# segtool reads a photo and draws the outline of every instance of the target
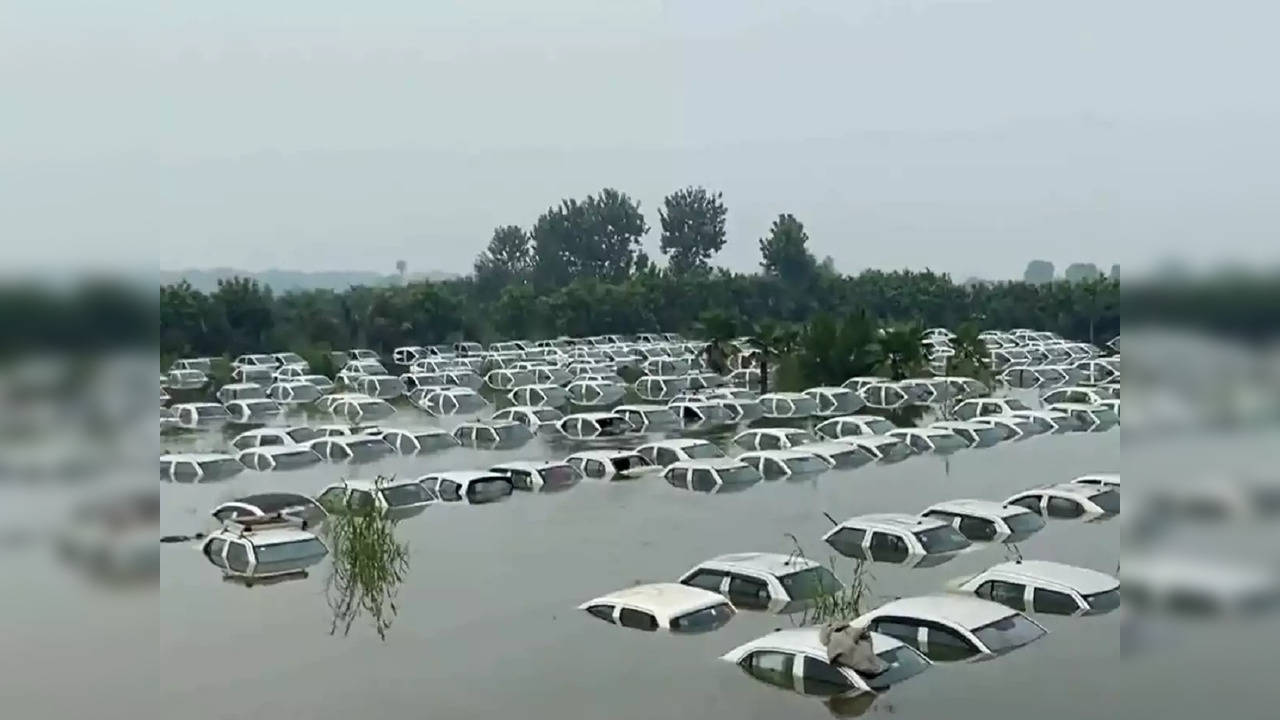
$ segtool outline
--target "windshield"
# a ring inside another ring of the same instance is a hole
[[[301,427],[285,432],[295,443],[305,443],[321,437],[320,433],[312,428],[308,427]]]
[[[1013,533],[1029,533],[1037,531],[1045,526],[1045,521],[1041,516],[1034,512],[1029,511],[1024,513],[1020,513],[1003,518]]]
[[[620,434],[628,431],[632,428],[629,423],[620,417],[614,417],[610,416],[597,418],[596,423],[600,426],[602,434]]]
[[[684,448],[689,458],[698,459],[718,458],[725,457],[725,453],[716,445],[709,443],[701,443]]]
[[[1083,596],[1090,609],[1088,614],[1104,614],[1112,611],[1118,608],[1121,603],[1121,598],[1119,588],[1112,590]]]
[[[883,419],[867,421],[865,424],[866,429],[873,434],[885,434],[896,428],[891,422]]]
[[[919,540],[925,551],[929,554],[951,552],[968,547],[971,543],[960,532],[950,525],[946,525],[927,530],[914,532],[915,537]]]
[[[905,645],[901,645],[876,655],[890,667],[876,675],[870,676],[864,673],[859,673],[873,690],[882,690],[922,672],[928,668],[929,662],[917,651],[913,648]]]
[[[945,435],[941,434],[930,436],[930,440],[934,443],[936,453],[956,450],[967,447],[965,440],[952,432]]]
[[[317,537],[308,539],[267,545],[259,545],[254,548],[257,559],[256,573],[266,573],[297,569],[316,563],[327,554],[327,549]]]
[[[514,424],[495,428],[500,440],[508,442],[529,437],[528,428],[521,424]]]
[[[974,635],[992,652],[998,655],[1004,654],[1024,645],[1028,644],[1043,636],[1046,631],[1022,615],[1016,613],[973,631]]]
[[[215,405],[199,406],[196,409],[197,416],[201,419],[212,419],[225,418],[229,417],[229,413],[224,407]]]
[[[788,467],[793,474],[812,473],[816,473],[828,470],[830,466],[825,461],[818,457],[814,456],[809,457],[795,458],[789,458],[785,462]],[[840,456],[850,456],[849,458],[843,457],[835,458],[838,465],[840,460],[852,459],[853,453],[841,453]]]
[[[843,589],[843,585],[829,569],[823,566],[814,566],[804,570],[779,577],[780,582],[791,600],[809,600],[817,597],[835,594]]]
[[[1114,490],[1110,490],[1093,496],[1089,499],[1099,506],[1105,512],[1109,514],[1118,514],[1120,511],[1120,497],[1118,492]]]
[[[469,484],[467,490],[467,495],[470,502],[475,503],[489,502],[503,498],[510,495],[512,491],[512,485],[508,478],[502,477],[493,477],[478,480]]]
[[[549,487],[553,487],[569,485],[577,482],[578,478],[578,474],[576,470],[567,464],[540,468],[539,473],[545,486]]]
[[[430,499],[424,487],[417,483],[405,484],[382,488],[380,493],[387,506],[394,508],[427,502]]]
[[[1032,410],[1025,403],[1018,399],[1014,398],[1008,398],[1005,402],[1006,407],[1010,410],[1017,411],[1023,411]]]
[[[536,410],[532,411],[533,416],[540,422],[544,423],[557,421],[563,418],[563,414],[552,408],[541,408]]]
[[[692,634],[713,631],[725,625],[733,616],[735,611],[729,604],[723,603],[672,619],[670,623],[671,632]]]
[[[223,458],[225,459],[210,460],[199,463],[207,476],[218,476],[237,473],[243,470],[244,466],[235,458]]]
[[[301,364],[305,362],[303,358],[295,353],[288,352],[278,354],[280,359],[285,365]]]
[[[786,433],[786,438],[793,446],[808,443],[818,442],[818,439],[810,433],[805,431],[792,431]]]
[[[723,483],[729,484],[740,483],[744,484],[758,481],[762,478],[757,471],[749,466],[744,465],[742,466],[718,470],[719,475]]]

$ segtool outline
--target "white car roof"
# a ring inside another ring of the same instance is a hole
[[[172,453],[160,455],[160,460],[165,462],[180,461],[189,461],[199,463],[229,459],[234,460],[237,456],[221,453]]]
[[[736,663],[749,653],[758,649],[773,649],[805,654],[827,658],[827,648],[819,641],[820,628],[816,626],[809,626],[775,631],[740,645],[721,657]],[[879,654],[903,645],[902,641],[882,633],[870,632],[873,653]]]
[[[652,404],[626,404],[615,407],[613,412],[626,411],[633,411],[643,413],[656,412],[670,409],[668,405]]]
[[[1104,405],[1091,403],[1063,402],[1061,403],[1053,403],[1047,406],[1048,409],[1054,409],[1062,411],[1079,410],[1091,411],[1108,409]]]
[[[464,485],[477,480],[485,479],[494,477],[496,473],[486,470],[462,470],[460,471],[447,471],[427,473],[419,477],[415,481],[421,481],[428,478],[434,478],[447,479]]]
[[[1085,481],[1093,480],[1108,484],[1119,486],[1121,481],[1119,473],[1089,473],[1077,477],[1072,480],[1072,483],[1079,484],[1089,484]]]
[[[574,458],[593,459],[607,461],[620,457],[627,457],[638,456],[635,450],[625,449],[598,449],[596,450],[586,450],[575,453],[567,457],[566,460]]]
[[[777,437],[785,437],[798,434],[813,435],[808,430],[797,428],[755,428],[744,431],[735,436],[734,440],[743,437],[748,437],[756,435],[771,435]]]
[[[862,423],[879,420],[888,420],[882,416],[871,414],[851,414],[838,416],[826,420],[823,424],[838,421],[845,421]]]
[[[1004,605],[972,596],[950,594],[952,595],[931,595],[910,597],[891,601],[868,613],[875,616],[886,615],[895,615],[912,617],[955,625],[971,630],[984,626],[1015,614],[1016,611]]]
[[[186,403],[178,403],[171,406],[171,409],[178,410],[176,409],[187,407],[195,408],[224,407],[220,404],[215,402],[188,402]]]
[[[723,457],[719,458],[707,458],[682,460],[672,464],[667,468],[688,468],[692,469],[703,468],[715,470],[732,469],[743,467],[750,467],[738,459],[729,457]]]
[[[543,461],[528,461],[520,460],[496,464],[491,467],[491,471],[508,470],[513,470],[536,471],[549,468],[564,467],[571,467],[562,461],[547,460]]]
[[[695,568],[704,568],[726,570],[748,570],[776,576],[784,576],[814,567],[820,567],[821,563],[793,554],[770,553],[764,552],[744,552],[716,556],[698,564]]]
[[[310,454],[315,455],[317,454],[305,445],[269,445],[248,448],[244,450],[240,451],[239,455],[259,454],[273,457],[279,455]]]
[[[795,400],[813,400],[802,392],[772,392],[761,396],[761,399],[768,398]]]
[[[596,411],[594,412],[587,412],[575,413],[565,416],[565,420],[572,418],[599,419],[608,418],[623,419],[612,411]]]
[[[1020,562],[1012,561],[998,564],[983,572],[1000,572],[1023,577],[1029,580],[1043,580],[1072,588],[1083,595],[1087,595],[1114,590],[1119,586],[1119,580],[1107,574],[1090,569],[1049,561],[1025,560]]]
[[[651,613],[665,625],[669,625],[671,619],[705,608],[729,603],[724,596],[711,591],[675,583],[654,583],[635,586],[603,595],[581,604],[579,609],[602,603],[617,604],[634,607]]]
[[[816,456],[816,452],[811,452],[804,449],[774,449],[772,450],[757,450],[741,453],[737,457],[740,461],[749,458],[762,457],[780,460],[812,458]],[[853,451],[853,447],[847,444],[830,443],[834,446],[838,446],[841,451]],[[803,448],[809,448],[806,444]]]
[[[710,445],[714,444],[706,440],[694,438],[672,438],[663,440],[647,443],[639,448],[659,448],[682,449]]]
[[[901,438],[891,435],[876,435],[865,435],[849,436],[836,441],[844,444],[857,445],[865,444],[873,446],[878,446],[898,443],[902,442]]]
[[[922,435],[928,437],[954,436],[953,432],[943,427],[928,426],[924,427],[920,427],[898,428],[887,433],[887,435],[902,435],[913,434]]]
[[[214,534],[229,538],[234,537],[248,542],[254,546],[264,546],[316,539],[315,535],[299,528],[291,527],[272,527],[252,530],[248,532],[238,533],[232,530],[221,531]]]
[[[989,429],[989,426],[984,425],[970,421],[938,421],[931,424],[930,427],[946,429],[965,429],[976,430]]]
[[[807,388],[800,394],[806,394],[810,392],[816,392],[836,394],[852,394],[853,390],[839,386],[816,386]]]
[[[879,513],[854,516],[845,520],[824,535],[824,539],[842,528],[878,529],[908,532],[912,533],[950,525],[949,523],[936,519],[901,513]]]
[[[1069,482],[1047,485],[1031,488],[1014,494],[1011,498],[1030,493],[1047,494],[1088,499],[1106,492],[1115,492],[1115,490],[1096,486]]]
[[[1035,514],[1031,510],[1017,506],[1006,505],[996,501],[981,499],[955,499],[934,504],[925,509],[922,514],[931,511],[953,512],[959,514],[1005,518],[1025,514]]]
[[[354,479],[349,479],[342,482],[334,483],[330,484],[325,490],[335,487],[344,487],[356,490],[360,490],[372,492],[378,489],[384,489],[393,487],[410,485],[417,483],[417,480],[405,478],[406,479],[391,479],[383,482],[382,487],[378,488],[376,480]]]

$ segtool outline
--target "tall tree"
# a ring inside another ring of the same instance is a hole
[[[611,188],[607,188],[581,202],[571,199],[564,200],[557,206],[550,208],[539,217],[532,230],[534,278],[543,289],[564,286],[577,277],[590,277],[609,282],[625,281],[637,265],[648,266],[648,258],[640,251],[640,239],[650,230],[638,204],[627,195]]]
[[[683,275],[695,270],[706,270],[711,256],[720,251],[726,243],[725,231],[727,210],[722,201],[721,193],[711,193],[701,187],[689,187],[674,192],[664,198],[663,206],[659,211],[661,228],[660,249],[668,258],[668,268],[675,276]]]
[[[805,283],[814,277],[817,266],[816,260],[807,247],[808,237],[803,225],[794,215],[783,213],[773,222],[768,236],[758,240],[762,258],[761,266],[766,275],[775,277],[789,284]]]
[[[1055,268],[1052,262],[1037,259],[1029,261],[1024,272],[1023,278],[1026,283],[1041,284],[1052,282],[1054,279]]]
[[[510,225],[496,228],[486,249],[476,259],[474,266],[476,281],[488,292],[496,292],[528,275],[532,265],[532,251],[529,235],[518,226]]]
[[[1064,272],[1064,278],[1071,283],[1084,282],[1095,279],[1103,275],[1095,263],[1087,263],[1079,262],[1069,265]]]

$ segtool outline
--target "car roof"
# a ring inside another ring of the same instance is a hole
[[[221,453],[170,453],[160,455],[160,460],[165,461],[183,461],[204,462],[228,459],[234,460],[237,456]]]
[[[587,412],[575,413],[565,416],[565,419],[576,418],[594,419],[609,418],[615,418],[622,419],[612,411],[594,411],[592,412]]]
[[[271,527],[239,533],[229,530],[222,534],[226,535],[235,536],[247,541],[254,546],[270,545],[317,539],[313,533],[294,527]]]
[[[638,455],[635,450],[616,448],[614,449],[605,449],[585,450],[574,453],[566,458],[567,459],[576,457],[586,459],[609,460],[622,456],[634,456]]]
[[[1104,488],[1096,486],[1067,482],[1040,486],[1028,489],[1015,494],[1015,496],[1034,492],[1056,494],[1077,497],[1086,499],[1107,492],[1116,492],[1111,488]]]
[[[888,528],[913,532],[946,526],[950,524],[940,520],[902,513],[876,513],[853,516],[840,523],[839,527]]]
[[[784,436],[802,433],[808,435],[812,435],[809,431],[802,428],[782,427],[765,427],[763,428],[751,428],[740,433],[734,438],[756,435],[763,435]]]
[[[762,395],[760,399],[769,398],[796,400],[813,400],[801,392],[781,392],[773,392]]]
[[[1004,518],[1022,514],[1034,513],[1031,510],[1017,506],[1009,506],[997,501],[981,499],[955,499],[932,504],[924,512],[936,510],[941,511],[949,511],[963,514],[984,515]]]
[[[792,459],[801,459],[814,457],[816,453],[801,449],[775,449],[771,450],[757,450],[744,452],[738,455],[737,459],[741,460],[745,457],[761,457],[781,460]],[[847,451],[851,451],[855,449],[847,444],[832,443],[832,445],[840,445],[842,450]],[[804,445],[803,448],[807,448],[810,445]]]
[[[820,563],[797,555],[765,552],[741,552],[722,555],[710,558],[696,567],[716,566],[720,569],[733,570],[750,570],[777,576],[787,575],[814,567],[821,567]]]
[[[449,471],[433,472],[422,475],[415,482],[428,478],[434,478],[447,479],[461,484],[465,484],[479,480],[491,478],[496,476],[501,477],[488,470],[461,470],[459,471]]]
[[[719,458],[707,458],[683,460],[677,462],[670,465],[669,468],[688,468],[693,469],[700,468],[704,468],[716,470],[725,469],[731,469],[741,467],[750,467],[738,459],[730,457],[721,457]]]
[[[349,479],[341,482],[330,484],[326,489],[337,487],[345,487],[356,490],[373,491],[377,488],[377,480],[353,479]],[[381,489],[414,484],[418,480],[410,479],[391,478],[384,481]]]
[[[695,438],[671,438],[647,443],[639,447],[641,448],[651,447],[658,448],[663,448],[682,449],[690,447],[709,445],[714,444],[707,440]]]
[[[627,404],[614,407],[614,412],[623,411],[634,411],[642,413],[654,412],[664,410],[669,410],[669,406],[657,404]]]
[[[894,615],[914,617],[958,625],[970,630],[984,626],[1015,614],[1016,611],[1004,605],[972,596],[951,594],[945,595],[940,594],[910,597],[893,600],[870,612],[875,615]]]
[[[504,470],[523,470],[530,471],[558,467],[569,467],[566,462],[551,460],[518,460],[492,465],[489,471],[494,472]]]
[[[737,659],[758,648],[769,648],[808,654],[820,657],[828,657],[828,650],[819,639],[821,629],[817,626],[802,627],[777,630],[743,644],[725,654],[725,659]],[[902,641],[881,633],[871,632],[872,651],[877,654],[905,645]]]
[[[827,419],[824,423],[837,421],[866,422],[877,420],[888,420],[884,417],[872,414],[851,414],[847,415],[842,415]]]
[[[602,603],[624,604],[644,609],[665,620],[704,608],[729,603],[726,599],[718,593],[677,583],[654,583],[638,585],[606,594],[582,604],[580,608]]]
[[[1103,405],[1091,403],[1067,402],[1052,403],[1047,406],[1050,409],[1073,410],[1084,410],[1091,411],[1101,409],[1107,409]]]
[[[307,445],[266,445],[262,446],[252,447],[239,452],[243,455],[255,453],[270,456],[310,453],[315,454]]]
[[[1119,580],[1107,574],[1090,569],[1051,561],[1032,560],[1004,562],[991,567],[986,572],[1001,572],[1024,577],[1030,579],[1041,579],[1069,587],[1082,594],[1091,594],[1108,591],[1118,588]]]

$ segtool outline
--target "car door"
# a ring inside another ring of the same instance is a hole
[[[831,664],[813,656],[804,655],[803,660],[800,692],[808,696],[830,697],[848,692],[855,688],[854,684],[839,670]]]
[[[924,621],[923,634],[920,649],[929,659],[940,662],[958,661],[967,659],[979,654],[979,649],[970,641],[956,630],[940,623]]]
[[[995,579],[982,582],[973,592],[978,597],[996,602],[1021,611],[1025,611],[1027,606],[1027,595],[1028,587],[1024,584]]]
[[[956,418],[960,420],[970,420],[979,415],[983,414],[981,404],[977,403],[970,403],[966,402],[957,407],[953,413]]]
[[[897,534],[884,531],[872,531],[868,548],[873,561],[879,562],[900,563],[906,560],[909,556],[909,546],[905,540]]]
[[[727,595],[736,607],[759,610],[768,609],[771,598],[767,582],[762,579],[755,578],[738,573],[730,573],[728,576]]]
[[[1040,515],[1044,515],[1044,511],[1042,506],[1043,502],[1042,496],[1037,494],[1029,494],[1021,497],[1013,501],[1009,504],[1028,509]]]
[[[797,690],[795,672],[798,656],[792,653],[770,650],[757,650],[746,655],[739,663],[745,672],[760,681],[783,689],[793,691]]]

